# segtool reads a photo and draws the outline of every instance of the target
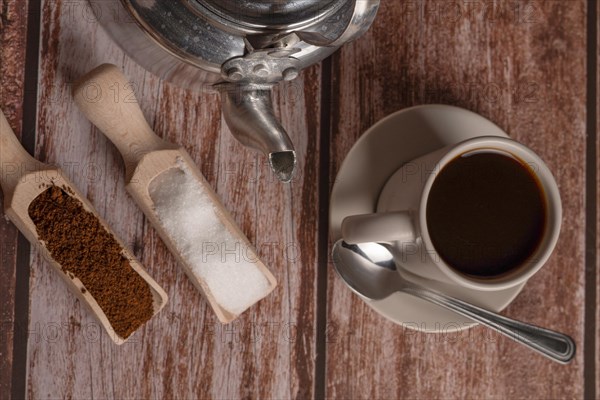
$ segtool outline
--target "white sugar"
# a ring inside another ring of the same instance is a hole
[[[210,195],[183,163],[179,163],[179,168],[173,168],[163,173],[152,181],[150,187],[150,196],[154,203],[154,207],[163,228],[170,237],[181,256],[191,268],[195,276],[206,284],[217,303],[236,316],[267,295],[271,289],[270,283],[258,265],[258,258],[252,248],[248,247],[244,239],[231,232],[221,221],[217,213],[215,205]]]

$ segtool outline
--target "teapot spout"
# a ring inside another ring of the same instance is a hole
[[[224,117],[229,128],[234,137],[245,146],[259,151],[268,156],[270,167],[279,179],[284,182],[291,182],[296,165],[296,154],[292,142],[287,133],[275,116],[273,110],[271,92],[272,85],[256,84],[223,84],[218,86],[221,91]]]

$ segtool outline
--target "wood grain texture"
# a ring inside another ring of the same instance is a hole
[[[596,335],[595,343],[596,347],[595,378],[596,388],[595,390],[596,398],[600,398],[600,66],[600,47],[597,47],[596,52],[597,83],[596,92],[596,116],[597,120],[596,129],[596,159],[595,161],[597,166],[596,171],[597,176],[596,189],[597,202],[595,203],[597,220],[596,225],[596,278],[596,286],[597,290],[596,295]],[[597,27],[597,44],[600,44],[600,7],[597,3],[597,13],[596,17]],[[594,162],[594,160],[590,160],[587,162]]]
[[[15,133],[20,136],[22,125],[22,105],[24,93],[24,86],[27,14],[28,0],[18,1],[0,0],[0,107],[4,112]],[[12,389],[13,341],[15,329],[15,306],[14,302],[15,298],[17,233],[16,228],[4,218],[4,212],[0,209],[0,400],[8,397]]]
[[[528,284],[525,289],[505,311],[506,315],[565,332],[581,344],[583,335],[585,224],[585,117],[586,1],[566,1],[544,1],[484,2],[384,1],[374,26],[365,37],[346,47],[334,58],[334,98],[332,129],[332,179],[355,140],[371,125],[388,114],[409,106],[428,103],[446,103],[470,109],[494,121],[514,138],[530,147],[542,157],[556,176],[562,196],[564,217],[560,241],[550,261]],[[327,343],[327,397],[355,399],[420,398],[535,398],[544,399],[581,398],[583,394],[583,360],[581,350],[570,366],[555,364],[479,327],[467,332],[455,334],[429,335],[404,330],[379,316],[352,294],[330,270],[328,298],[329,322],[338,329],[334,340]]]
[[[84,0],[44,0],[38,137],[35,153],[43,160],[59,164],[122,238],[126,239],[151,275],[169,292],[170,302],[160,315],[122,347],[115,347],[37,252],[32,262],[27,395],[32,398],[306,398],[314,396],[317,244],[318,208],[319,164],[320,66],[312,67],[299,80],[281,86],[274,101],[300,152],[300,174],[289,187],[281,184],[271,175],[263,158],[246,150],[231,138],[221,118],[218,96],[193,94],[163,83],[130,61],[97,25]],[[585,0],[568,1],[460,2],[427,0],[386,0],[371,32],[334,57],[334,90],[330,107],[333,116],[331,149],[332,179],[355,140],[377,120],[401,108],[423,103],[448,103],[474,110],[489,118],[541,155],[556,175],[563,197],[565,216],[560,243],[547,267],[534,278],[505,314],[569,333],[581,345],[583,324],[585,149]],[[116,149],[80,115],[70,98],[70,85],[76,78],[102,62],[114,62],[138,85],[137,93],[146,116],[158,134],[185,146],[279,280],[278,290],[231,325],[220,325],[125,191],[123,164]],[[436,336],[408,332],[382,319],[353,296],[330,271],[328,279],[327,396],[333,398],[581,398],[583,394],[583,366],[581,350],[575,362],[567,367],[555,365],[479,327],[464,334]],[[20,128],[26,17],[26,1],[0,0],[0,103],[18,134]],[[0,288],[0,394],[10,393],[16,231],[0,218],[2,253]]]
[[[87,1],[43,1],[42,61],[40,73],[39,136],[36,147],[38,158],[59,165],[87,196],[119,236],[127,240],[149,272],[168,293],[170,302],[160,314],[120,348],[112,345],[77,301],[65,289],[56,275],[37,254],[33,260],[31,283],[31,318],[28,348],[28,398],[310,398],[313,394],[315,347],[315,306],[319,141],[315,135],[318,130],[320,68],[316,66],[305,72],[299,80],[281,87],[275,98],[284,124],[289,130],[297,147],[301,174],[289,185],[283,185],[269,172],[263,157],[249,151],[234,141],[222,122],[218,96],[194,94],[160,82],[127,58],[90,17]],[[87,71],[104,62],[116,63],[137,86],[137,95],[144,112],[156,133],[171,141],[184,145],[277,278],[279,285],[273,293],[230,325],[221,325],[124,190],[124,167],[117,150],[83,118],[70,98],[70,83]]]

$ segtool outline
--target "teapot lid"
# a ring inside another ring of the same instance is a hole
[[[198,3],[233,24],[252,29],[262,29],[283,30],[303,28],[324,19],[337,11],[345,4],[348,0],[297,0],[293,1],[285,0],[194,0]]]

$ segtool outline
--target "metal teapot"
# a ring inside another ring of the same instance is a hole
[[[271,88],[280,81],[295,79],[301,70],[327,57],[345,43],[358,37],[368,29],[375,18],[380,0],[89,0],[101,22],[120,46],[143,67],[164,79],[185,88],[200,89],[218,89],[221,93],[225,119],[233,135],[245,146],[261,151],[269,157],[270,166],[281,181],[291,181],[296,164],[296,157],[293,145],[285,130],[274,116],[271,98]],[[125,15],[129,21],[122,21]]]

